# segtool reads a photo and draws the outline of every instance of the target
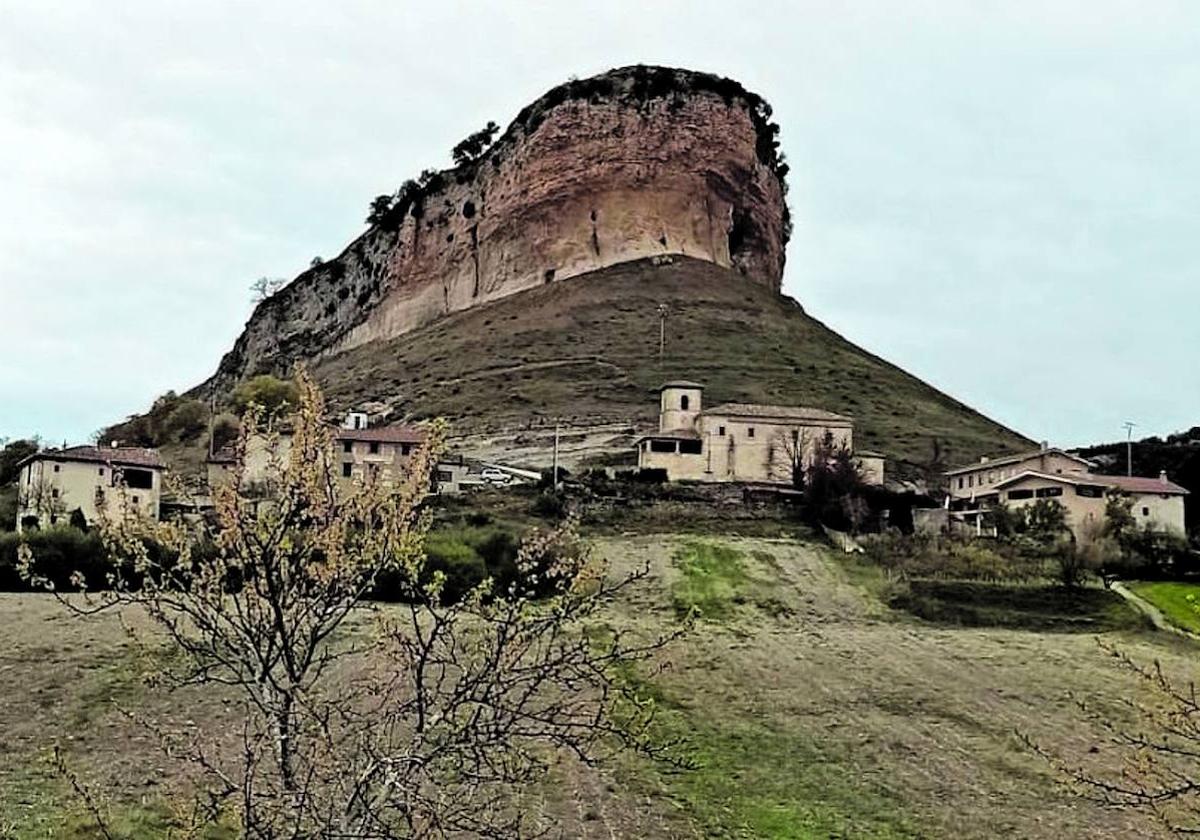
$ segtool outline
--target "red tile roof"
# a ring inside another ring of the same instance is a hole
[[[1103,486],[1131,493],[1147,493],[1177,495],[1185,495],[1189,493],[1187,489],[1170,481],[1159,478],[1116,476],[1082,473],[1051,474],[1030,470],[1026,470],[1015,476],[995,484],[993,489],[1001,489],[1018,483],[1027,478],[1038,478],[1073,485]]]
[[[166,468],[156,449],[136,447],[103,447],[86,445],[69,447],[56,450],[45,450],[27,457],[22,463],[42,459],[61,462],[76,461],[110,464],[120,466],[131,466],[155,469]]]
[[[414,427],[393,426],[362,429],[337,429],[335,435],[336,439],[343,440],[390,443],[406,443],[419,444],[425,442],[426,434],[422,429]]]
[[[852,418],[822,409],[808,407],[737,403],[725,403],[702,411],[701,414],[708,416],[723,415],[769,419],[776,419],[839,422],[852,422]]]
[[[1189,490],[1168,480],[1158,478],[1131,476],[1095,476],[1109,486],[1128,492],[1141,493],[1163,493],[1175,495],[1181,495],[1188,494]]]

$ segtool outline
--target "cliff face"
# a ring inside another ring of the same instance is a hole
[[[618,263],[657,255],[682,254],[734,269],[747,281],[779,290],[788,225],[782,177],[787,170],[775,153],[774,131],[764,102],[727,79],[663,68],[624,68],[554,89],[525,109],[479,161],[425,177],[424,183],[337,258],[307,272],[258,307],[232,351],[223,360],[215,383],[222,388],[254,372],[286,370],[292,363],[403,334],[447,314]]]

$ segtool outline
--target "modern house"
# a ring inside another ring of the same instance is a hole
[[[979,530],[988,509],[1000,503],[1017,509],[1043,499],[1054,499],[1064,507],[1068,526],[1078,539],[1090,522],[1103,522],[1108,498],[1115,495],[1131,498],[1134,522],[1141,526],[1150,525],[1153,529],[1185,533],[1184,498],[1189,491],[1168,479],[1164,472],[1157,478],[1099,475],[1091,472],[1092,462],[1076,455],[1043,444],[1041,450],[995,459],[984,458],[978,463],[948,471],[948,504],[951,514]]]
[[[19,466],[18,485],[18,530],[48,526],[66,522],[74,511],[79,510],[88,523],[95,522],[103,509],[119,503],[119,495],[123,493],[130,508],[154,519],[159,517],[164,465],[156,450],[133,447],[75,446],[39,452],[24,459]]]
[[[945,473],[948,480],[948,492],[951,510],[963,510],[989,504],[999,499],[995,485],[1027,471],[1056,475],[1089,473],[1094,464],[1086,459],[1043,443],[1040,449],[1015,455],[994,458],[982,457],[979,462],[950,470]]]
[[[1050,474],[1027,471],[999,483],[995,489],[1010,508],[1020,508],[1044,498],[1056,499],[1065,508],[1067,525],[1078,539],[1090,523],[1104,523],[1108,498],[1115,495],[1129,497],[1132,501],[1131,512],[1138,527],[1149,526],[1155,530],[1185,534],[1184,497],[1189,493],[1186,489],[1170,481],[1164,472],[1157,478],[1097,475],[1088,473]]]
[[[827,445],[834,449],[853,450],[853,419],[817,408],[738,403],[726,403],[705,410],[702,404],[704,385],[694,382],[673,380],[660,387],[659,430],[637,440],[638,468],[665,469],[669,480],[790,483],[796,467],[809,465],[818,446]],[[859,459],[859,467],[870,481],[883,483],[883,458],[875,453]]]

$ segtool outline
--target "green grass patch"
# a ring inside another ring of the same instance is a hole
[[[967,581],[913,580],[905,587],[899,587],[889,600],[889,606],[907,611],[927,621],[970,627],[1001,627],[1048,632],[1102,632],[1143,629],[1147,621],[1116,593],[1099,587],[1086,587],[1072,590],[1053,585]]]
[[[888,840],[921,836],[897,795],[876,784],[846,760],[846,752],[836,744],[820,745],[807,735],[762,719],[748,719],[726,712],[723,707],[697,703],[689,709],[654,681],[636,683],[640,697],[655,702],[654,738],[661,742],[681,742],[675,753],[687,766],[682,769],[644,759],[627,761],[623,771],[629,785],[673,806],[698,837],[761,838],[784,840],[826,840],[830,838],[870,838]]]
[[[752,605],[772,615],[786,614],[791,610],[776,594],[776,582],[766,581],[752,574],[741,551],[724,544],[712,541],[689,541],[679,548],[672,561],[681,574],[671,587],[672,604],[677,615],[683,617],[695,611],[701,619],[718,622],[732,619],[743,605]],[[778,571],[778,565],[772,556],[768,564],[756,554],[756,561]]]
[[[29,756],[17,773],[0,776],[0,837],[4,840],[104,840],[106,835],[66,780],[58,775],[49,758]],[[167,804],[161,801],[148,803],[108,802],[98,798],[108,835],[117,840],[157,840],[180,830]],[[231,840],[238,835],[231,827],[215,826],[201,832],[199,840]]]
[[[1130,584],[1130,588],[1139,596],[1160,610],[1171,623],[1185,630],[1195,633],[1200,633],[1200,584],[1169,582],[1138,582]]]

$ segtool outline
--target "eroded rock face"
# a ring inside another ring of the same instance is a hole
[[[777,160],[766,105],[730,81],[685,71],[639,67],[620,70],[557,88],[524,110],[481,160],[434,176],[414,203],[402,205],[360,237],[338,258],[309,271],[259,306],[233,349],[223,360],[215,383],[224,387],[257,372],[286,370],[292,363],[402,334],[445,314],[625,261],[657,255],[682,254],[734,268],[748,281],[779,289],[788,225],[782,178],[787,169]]]

